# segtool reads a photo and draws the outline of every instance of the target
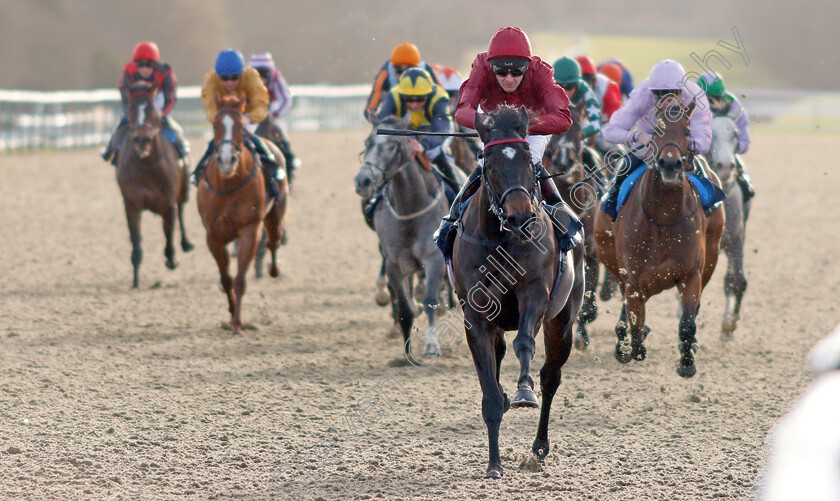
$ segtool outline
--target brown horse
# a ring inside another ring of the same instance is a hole
[[[475,155],[471,149],[468,143],[471,139],[460,137],[454,137],[450,145],[450,150],[456,164],[462,171],[468,175],[472,173],[477,168],[477,160]],[[469,132],[463,126],[457,125],[456,132]]]
[[[155,88],[141,81],[131,87],[127,116],[128,132],[122,139],[116,173],[119,186],[122,193],[132,246],[133,288],[139,288],[139,270],[142,259],[140,224],[142,210],[148,210],[162,216],[165,239],[166,268],[173,269],[177,267],[173,242],[175,218],[179,222],[181,234],[181,246],[184,252],[193,250],[193,244],[187,239],[183,219],[183,205],[187,198],[186,165],[180,165],[176,149],[162,132],[162,123],[154,102]]]
[[[582,137],[581,118],[585,110],[586,102],[582,99],[570,109],[573,124],[563,135],[553,135],[546,149],[543,159],[543,164],[553,179],[563,200],[577,213],[584,227],[585,269],[585,294],[578,318],[575,340],[575,347],[582,350],[589,346],[590,339],[585,325],[594,321],[597,316],[596,292],[600,270],[594,233],[594,225],[600,193],[598,172],[606,172],[601,155],[593,148],[586,145]],[[610,274],[606,271],[602,291],[609,286]]]
[[[572,330],[583,296],[583,243],[579,244],[569,254],[558,251],[551,221],[536,199],[536,173],[531,163],[526,134],[529,119],[525,109],[501,106],[486,117],[476,116],[476,129],[485,145],[482,183],[465,212],[454,246],[451,271],[463,311],[467,338],[483,394],[482,413],[488,430],[489,446],[489,463],[485,477],[498,478],[503,475],[498,442],[502,415],[511,407],[539,407],[530,366],[535,353],[535,339],[541,324],[544,329],[546,360],[540,372],[543,407],[532,451],[541,462],[549,452],[548,425],[552,400],[560,383],[562,367],[568,359],[572,345]],[[521,366],[513,401],[504,393],[499,381],[502,360],[506,351],[505,331],[518,331],[512,345]]]
[[[266,204],[263,173],[250,151],[245,145],[243,117],[241,110],[244,102],[236,95],[216,99],[218,111],[214,121],[214,152],[209,161],[205,174],[198,186],[197,199],[198,209],[207,233],[207,245],[218,265],[223,291],[227,295],[231,317],[230,327],[234,335],[242,333],[241,308],[246,286],[245,276],[255,254],[259,236],[264,223],[267,235],[267,246],[271,253],[270,276],[279,277],[276,254],[282,234],[282,227],[288,190],[284,181],[280,183],[280,200],[266,213]],[[232,280],[228,269],[230,257],[225,245],[232,241],[237,241],[239,246],[237,276]]]
[[[599,259],[619,278],[624,303],[620,319],[615,329],[618,339],[614,355],[620,363],[628,363],[631,359],[642,360],[647,356],[644,341],[649,331],[645,324],[645,304],[650,297],[674,286],[678,287],[683,311],[679,326],[679,349],[681,356],[677,369],[679,376],[688,378],[695,374],[696,328],[695,320],[700,304],[701,293],[716,267],[725,217],[722,206],[715,209],[705,217],[700,199],[686,176],[693,163],[688,152],[690,135],[689,121],[694,108],[693,102],[686,108],[676,104],[667,104],[664,97],[657,105],[653,144],[656,153],[653,168],[648,168],[630,193],[614,224],[603,211],[598,211],[595,228]],[[627,340],[627,322],[628,314],[632,340]],[[713,179],[719,187],[719,181],[712,174]]]

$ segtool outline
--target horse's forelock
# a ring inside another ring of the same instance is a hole
[[[485,123],[487,127],[495,131],[498,137],[503,137],[524,136],[520,131],[527,126],[527,121],[524,120],[520,112],[516,107],[507,105],[502,105],[488,115],[489,116]]]

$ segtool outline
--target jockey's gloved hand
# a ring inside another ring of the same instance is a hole
[[[689,137],[688,148],[689,152],[693,154],[696,153],[696,143],[693,137]]]
[[[244,125],[245,129],[251,134],[255,134],[258,124],[247,121]]]
[[[637,132],[635,135],[635,140],[638,144],[642,145],[646,145],[651,142],[652,138],[652,135],[644,132]]]

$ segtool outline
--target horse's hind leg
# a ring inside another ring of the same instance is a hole
[[[605,302],[611,299],[618,290],[618,280],[614,277],[610,271],[604,268],[604,275],[603,282],[601,286],[600,299]]]
[[[166,241],[164,252],[166,259],[166,265],[168,269],[173,270],[179,265],[175,257],[175,249],[173,243],[174,235],[175,215],[177,211],[177,206],[173,204],[173,205],[169,207],[161,214],[163,219],[163,229]]]
[[[194,249],[194,245],[188,239],[186,231],[184,222],[183,209],[183,202],[178,204],[177,208],[178,214],[178,219],[181,238],[181,247],[184,252],[188,252]]]
[[[233,281],[233,290],[235,295],[236,301],[231,324],[234,334],[240,334],[242,325],[241,317],[241,313],[243,298],[246,288],[246,276],[255,255],[258,240],[258,236],[262,230],[262,225],[258,223],[240,230],[239,239],[239,252],[237,264],[237,273]]]
[[[132,287],[136,289],[139,287],[139,270],[143,255],[141,244],[141,235],[140,230],[141,212],[138,208],[131,206],[126,201],[125,209],[132,247],[131,261],[133,266],[133,283]]]
[[[594,255],[585,255],[585,290],[583,302],[578,317],[578,328],[575,334],[574,344],[576,348],[582,350],[588,347],[590,340],[588,333],[586,329],[586,324],[593,322],[597,316],[597,306],[595,298],[599,272],[597,257]]]
[[[550,447],[548,436],[548,427],[552,401],[561,380],[561,369],[568,359],[571,351],[572,341],[573,318],[571,316],[575,306],[574,301],[569,301],[560,313],[553,319],[547,320],[544,325],[546,360],[540,372],[540,383],[542,395],[542,408],[536,438],[532,447],[533,454],[542,462],[549,453]]]

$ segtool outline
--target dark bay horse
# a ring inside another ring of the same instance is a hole
[[[594,222],[600,195],[600,188],[595,174],[605,170],[601,156],[595,149],[586,145],[582,138],[581,121],[586,103],[581,99],[578,104],[570,108],[572,119],[572,125],[564,134],[552,136],[543,159],[543,163],[555,182],[562,198],[578,215],[584,226],[585,272],[585,291],[583,303],[580,310],[575,335],[575,347],[582,350],[589,346],[590,339],[585,325],[594,321],[597,316],[596,292],[600,271],[600,264],[597,257],[597,248],[594,236]],[[605,287],[609,287],[610,274],[606,271],[605,276]]]
[[[197,195],[197,204],[207,235],[207,245],[218,265],[223,290],[227,297],[231,316],[230,326],[234,335],[241,333],[242,326],[241,315],[242,302],[246,287],[245,278],[247,271],[255,255],[258,239],[264,224],[267,236],[267,246],[271,254],[269,274],[273,277],[280,276],[275,253],[280,244],[287,192],[287,187],[281,182],[279,204],[275,204],[266,215],[266,204],[263,172],[244,143],[244,131],[241,99],[236,95],[216,99],[218,111],[214,121],[214,152],[210,159],[204,176],[199,183]],[[234,280],[229,273],[229,255],[225,245],[233,241],[238,242],[238,271]]]
[[[725,216],[722,207],[715,208],[707,218],[704,214],[700,199],[691,185],[686,172],[693,167],[688,150],[690,136],[689,121],[694,108],[693,101],[687,108],[676,104],[666,104],[664,97],[657,105],[656,114],[657,118],[653,138],[655,161],[640,178],[624,203],[614,224],[599,207],[595,228],[599,259],[619,278],[624,303],[616,331],[618,339],[614,355],[620,363],[646,359],[644,341],[649,331],[645,323],[645,304],[649,298],[676,285],[681,297],[682,314],[679,326],[679,349],[681,357],[676,370],[681,377],[692,377],[696,372],[694,354],[696,350],[696,319],[702,291],[711,277],[716,265]],[[632,340],[627,339],[628,318]]]
[[[425,295],[423,307],[428,320],[423,355],[440,355],[441,351],[437,333],[434,327],[439,300],[444,283],[445,266],[443,258],[432,237],[442,218],[449,210],[443,184],[431,171],[425,169],[412,153],[407,136],[378,135],[378,130],[384,128],[407,129],[408,115],[402,122],[391,116],[376,125],[365,142],[363,164],[355,178],[355,191],[365,199],[380,189],[384,189],[382,197],[374,213],[374,224],[380,243],[380,248],[385,260],[385,274],[395,300],[396,312],[403,335],[405,356],[411,361],[410,344],[415,313],[411,278],[422,270],[425,276]]]
[[[488,430],[489,446],[489,463],[485,477],[500,478],[503,473],[499,451],[499,431],[503,414],[511,407],[539,407],[531,371],[537,332],[543,326],[546,360],[540,372],[542,408],[533,452],[541,462],[549,452],[548,425],[552,400],[560,383],[562,367],[570,355],[572,344],[572,329],[583,299],[584,287],[582,242],[568,254],[558,251],[551,221],[536,199],[537,181],[525,136],[529,118],[525,109],[502,106],[485,117],[476,116],[476,129],[485,145],[482,183],[466,210],[455,242],[452,263],[453,284],[462,305],[467,338],[483,394],[482,413]],[[512,401],[504,391],[499,381],[501,364],[506,351],[505,331],[518,331],[512,345],[521,365],[517,389]]]
[[[167,268],[174,269],[178,266],[173,243],[175,219],[179,222],[181,234],[181,247],[184,252],[194,249],[187,237],[183,220],[183,205],[187,198],[186,165],[181,166],[175,146],[168,140],[162,131],[162,123],[154,102],[155,88],[142,82],[131,86],[127,116],[128,130],[121,143],[116,173],[119,186],[122,193],[132,246],[133,288],[139,288],[139,270],[142,259],[141,234],[141,214],[143,210],[149,210],[163,217],[163,228],[166,241],[164,250]]]
[[[734,120],[727,116],[713,118],[712,126],[713,140],[708,155],[709,163],[721,181],[723,189],[727,196],[724,205],[726,223],[721,242],[721,247],[727,257],[727,271],[724,277],[724,289],[726,297],[725,313],[722,323],[722,339],[732,341],[739,318],[741,304],[748,282],[744,273],[744,246],[747,222],[751,206],[751,200],[744,203],[742,189],[736,180],[735,167],[738,139],[738,129]]]

